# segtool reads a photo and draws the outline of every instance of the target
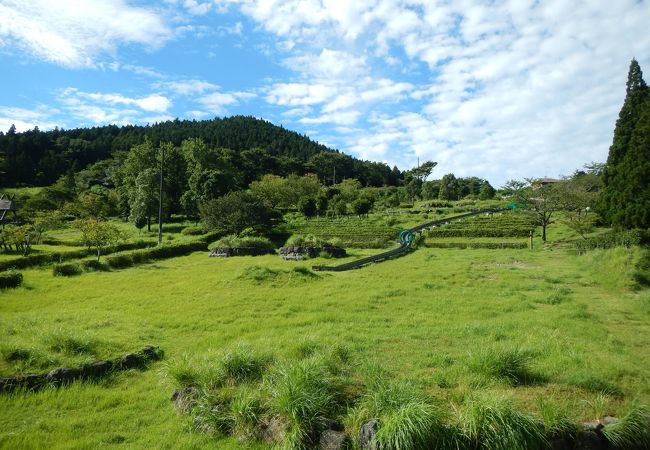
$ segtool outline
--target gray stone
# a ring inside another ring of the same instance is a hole
[[[327,429],[321,434],[319,442],[319,449],[324,450],[340,450],[344,449],[348,447],[348,438],[347,434],[341,431],[336,431],[332,429]]]
[[[608,446],[606,440],[599,431],[591,430],[585,430],[577,434],[574,448],[577,450],[606,450]]]
[[[43,386],[46,382],[46,378],[45,374],[28,374],[23,377],[21,381],[22,381],[22,385],[29,389],[37,389]]]
[[[603,425],[603,426],[607,426],[619,422],[619,419],[615,417],[611,416],[605,416],[601,421]]]
[[[135,368],[141,366],[145,362],[144,358],[136,353],[130,353],[123,355],[120,359],[120,366],[124,368]]]
[[[97,378],[102,376],[106,374],[113,369],[113,364],[109,361],[97,361],[84,366],[83,369],[84,377],[89,378]]]
[[[51,371],[46,375],[46,381],[53,383],[64,383],[72,381],[81,377],[82,373],[81,369],[77,368],[67,368],[58,368]]]
[[[379,428],[379,423],[378,419],[372,419],[363,424],[359,432],[359,438],[361,449],[366,450],[376,450],[376,443],[374,438]]]
[[[198,397],[199,397],[199,392],[197,388],[193,386],[189,386],[182,389],[178,389],[174,391],[171,398],[176,408],[185,413],[188,413],[196,406]]]

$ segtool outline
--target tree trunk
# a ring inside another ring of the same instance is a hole
[[[99,262],[101,254],[101,249],[99,246],[97,249],[97,262]]]

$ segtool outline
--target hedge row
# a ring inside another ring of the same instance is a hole
[[[17,287],[22,283],[23,279],[23,275],[19,272],[12,270],[8,270],[10,271],[0,273],[0,289],[9,288],[13,288]]]
[[[528,237],[532,228],[474,228],[456,229],[443,226],[443,227],[429,229],[426,233],[426,237],[443,238],[460,237],[467,238],[490,237]]]
[[[528,244],[525,242],[426,242],[423,246],[430,248],[440,248],[445,249],[449,248],[460,249],[474,248],[475,249],[523,249],[528,248]]]
[[[206,240],[202,239],[150,248],[121,253],[106,257],[106,262],[109,267],[117,269],[120,268],[132,267],[138,264],[154,260],[166,259],[173,257],[186,255],[192,252],[206,250]]]
[[[66,252],[49,252],[40,254],[36,254],[5,261],[0,261],[0,272],[13,268],[20,269],[53,263],[57,263],[73,259],[83,258],[91,255],[95,255],[96,251],[93,249],[84,248],[84,249]],[[154,243],[143,241],[129,242],[118,244],[104,250],[104,254],[108,254],[125,251],[150,247]]]
[[[630,230],[617,232],[613,231],[602,234],[598,236],[577,241],[573,244],[580,254],[589,250],[598,249],[606,249],[620,246],[625,247],[629,247],[637,245],[646,245],[650,244],[650,232],[643,230]]]

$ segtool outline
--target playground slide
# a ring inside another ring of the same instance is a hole
[[[312,269],[316,271],[344,271],[361,267],[368,264],[381,261],[407,253],[410,249],[415,233],[427,228],[442,225],[454,221],[481,214],[501,211],[503,209],[482,209],[467,213],[442,219],[424,223],[403,231],[400,234],[400,246],[382,253],[346,263],[336,266],[313,266]]]

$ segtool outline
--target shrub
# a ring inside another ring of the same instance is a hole
[[[60,264],[54,264],[52,271],[54,276],[74,276],[79,275],[83,272],[82,268],[79,264],[75,263],[64,263]]]
[[[14,270],[10,270],[5,272],[0,272],[0,289],[9,288],[13,288],[17,287],[21,285],[23,281],[23,274]]]
[[[191,236],[196,236],[205,234],[206,230],[202,227],[198,226],[191,226],[184,228],[181,232],[182,235]]]
[[[84,270],[89,271],[108,271],[109,269],[108,264],[92,259],[94,260],[86,260],[81,262],[81,264]]]
[[[134,265],[134,261],[129,254],[117,254],[106,257],[105,260],[109,267],[117,269],[131,267]]]
[[[593,237],[577,241],[573,244],[579,253],[583,253],[589,250],[598,249],[606,249],[614,247],[626,247],[628,248],[636,245],[647,244],[650,239],[650,236],[648,232],[644,230],[629,230],[620,232],[614,231],[609,232]]]

